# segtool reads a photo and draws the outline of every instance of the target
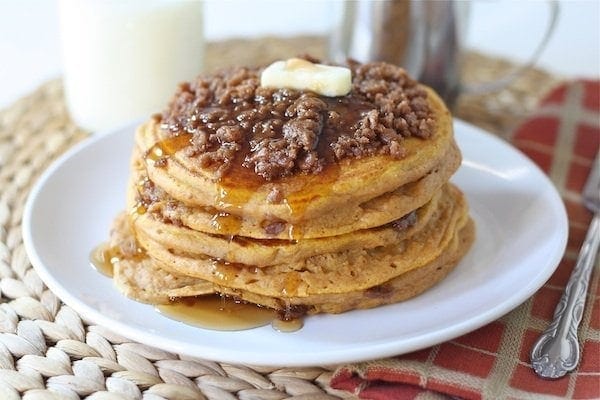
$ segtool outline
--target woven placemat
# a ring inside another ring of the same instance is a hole
[[[334,367],[294,368],[270,368],[233,365],[180,356],[137,343],[85,320],[49,291],[32,268],[24,250],[21,234],[21,222],[23,206],[30,187],[48,164],[74,144],[88,136],[69,119],[65,106],[60,79],[43,85],[34,92],[0,113],[0,399],[205,399],[328,399],[355,398],[349,394],[332,390],[328,385]],[[504,90],[493,94],[460,97],[455,108],[456,116],[500,135],[506,133],[534,108],[537,100],[559,80],[548,73],[533,69],[528,71]],[[325,41],[317,36],[282,39],[238,40],[209,44],[207,51],[208,69],[235,64],[258,64],[298,54],[298,49],[322,58],[325,53]],[[464,78],[473,81],[486,81],[505,74],[515,66],[509,62],[469,52],[465,58]]]

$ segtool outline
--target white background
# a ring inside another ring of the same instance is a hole
[[[61,74],[61,65],[56,0],[0,0],[0,108],[7,106],[19,97],[36,88],[40,83]],[[301,33],[326,33],[332,22],[332,1],[268,1],[207,1],[205,10],[206,32],[208,40],[236,36],[258,36],[271,33],[290,35]],[[528,1],[506,0],[491,1],[473,0],[471,4],[471,12],[466,41],[468,47],[520,61],[525,60],[535,47],[543,33],[548,16],[548,7],[545,1]],[[593,0],[559,0],[560,14],[556,29],[547,47],[541,55],[539,65],[552,72],[566,76],[599,78],[600,72],[600,2]]]

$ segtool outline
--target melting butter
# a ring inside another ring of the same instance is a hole
[[[351,89],[351,72],[349,68],[317,64],[298,58],[293,58],[286,61],[277,61],[265,68],[261,76],[261,86],[265,87],[282,88],[290,88],[300,90],[309,90],[324,96],[331,97],[343,96],[349,93]]]

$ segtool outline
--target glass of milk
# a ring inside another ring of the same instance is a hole
[[[68,108],[74,121],[81,127],[95,132],[113,128],[138,118],[146,117],[163,109],[180,82],[192,79],[200,73],[203,65],[203,5],[201,1],[153,0],[59,0],[59,11],[65,92]]]

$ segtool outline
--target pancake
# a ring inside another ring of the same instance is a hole
[[[126,210],[115,219],[108,250],[114,265],[114,284],[125,295],[142,302],[165,304],[177,298],[217,294],[275,309],[286,320],[306,314],[335,313],[393,303],[418,295],[444,278],[464,256],[474,240],[475,230],[464,194],[448,181],[461,164],[461,153],[454,139],[451,114],[435,92],[411,79],[402,68],[384,63],[359,64],[351,62],[352,78],[348,91],[330,98],[308,90],[261,86],[260,68],[241,68],[219,72],[181,85],[162,114],[153,116],[136,130],[130,165],[131,173],[127,189]],[[313,67],[307,60],[291,60],[294,65]]]

